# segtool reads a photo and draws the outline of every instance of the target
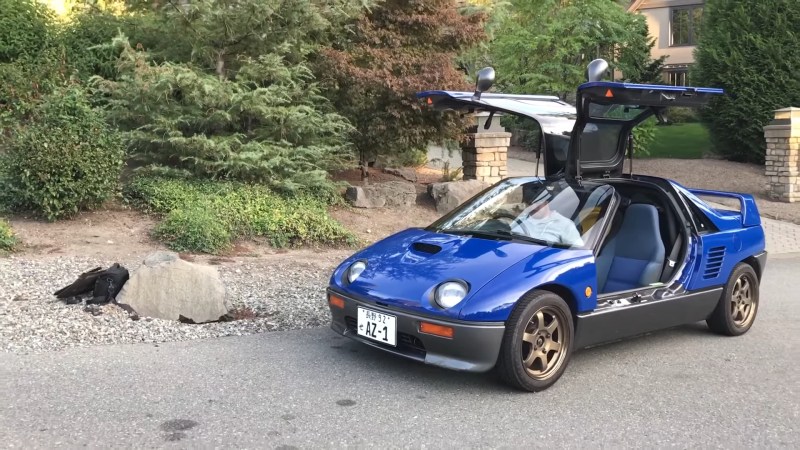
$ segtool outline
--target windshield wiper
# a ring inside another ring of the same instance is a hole
[[[440,232],[457,235],[465,235],[497,240],[514,240],[526,242],[544,246],[551,246],[569,248],[569,246],[563,246],[562,244],[550,242],[525,235],[504,230],[495,230],[489,231],[470,229],[443,229],[438,231]]]
[[[498,230],[495,232],[501,235],[512,237],[510,238],[514,239],[519,240],[536,244],[546,246],[554,245],[554,243],[547,241],[535,238],[525,235],[508,231],[502,230]]]
[[[506,234],[470,229],[442,229],[438,232],[456,235],[464,235],[484,238],[498,240],[511,240],[514,238],[510,234]]]

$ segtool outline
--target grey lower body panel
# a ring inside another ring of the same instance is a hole
[[[626,306],[610,307],[584,314],[578,314],[576,321],[576,349],[634,336],[658,330],[701,321],[709,317],[719,302],[723,287],[708,290],[687,293],[666,299],[654,300]]]
[[[345,300],[344,310],[329,304],[332,315],[331,328],[339,334],[390,353],[429,364],[454,370],[474,372],[485,372],[493,369],[498,356],[505,328],[503,323],[474,325],[461,322],[444,321],[415,315],[357,300],[337,292],[331,292]],[[359,306],[396,317],[397,337],[397,346],[390,346],[358,335],[356,328],[357,310]],[[419,332],[420,321],[452,327],[454,331],[452,340]]]
[[[767,259],[767,253],[768,252],[764,251],[756,255],[754,255],[754,257],[758,265],[757,269],[759,276],[759,277],[763,276],[763,273],[766,267]]]

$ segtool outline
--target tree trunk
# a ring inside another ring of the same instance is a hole
[[[366,153],[362,151],[359,151],[359,168],[361,172],[361,180],[364,185],[369,185],[369,166],[366,160]]]
[[[216,71],[220,81],[224,81],[226,77],[225,76],[225,66],[224,55],[225,55],[224,51],[219,51],[221,52],[217,52]]]

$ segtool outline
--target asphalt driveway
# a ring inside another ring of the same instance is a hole
[[[535,395],[511,391],[491,377],[455,373],[393,358],[322,329],[180,343],[102,346],[34,355],[0,354],[0,447],[205,447],[267,448],[367,446],[384,447],[471,447],[475,446],[604,448],[707,447],[746,448],[800,447],[800,380],[797,363],[800,358],[800,297],[794,284],[800,269],[800,255],[780,255],[770,259],[764,281],[760,314],[750,334],[735,339],[711,335],[701,323],[576,353],[564,377],[550,390]]]

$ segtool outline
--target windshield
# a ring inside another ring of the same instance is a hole
[[[549,181],[531,177],[507,179],[448,214],[430,226],[437,232],[471,235],[481,238],[494,239],[512,239],[539,244],[567,248],[588,248],[598,238],[614,195],[614,188],[608,185],[589,183],[580,185],[561,179]]]

